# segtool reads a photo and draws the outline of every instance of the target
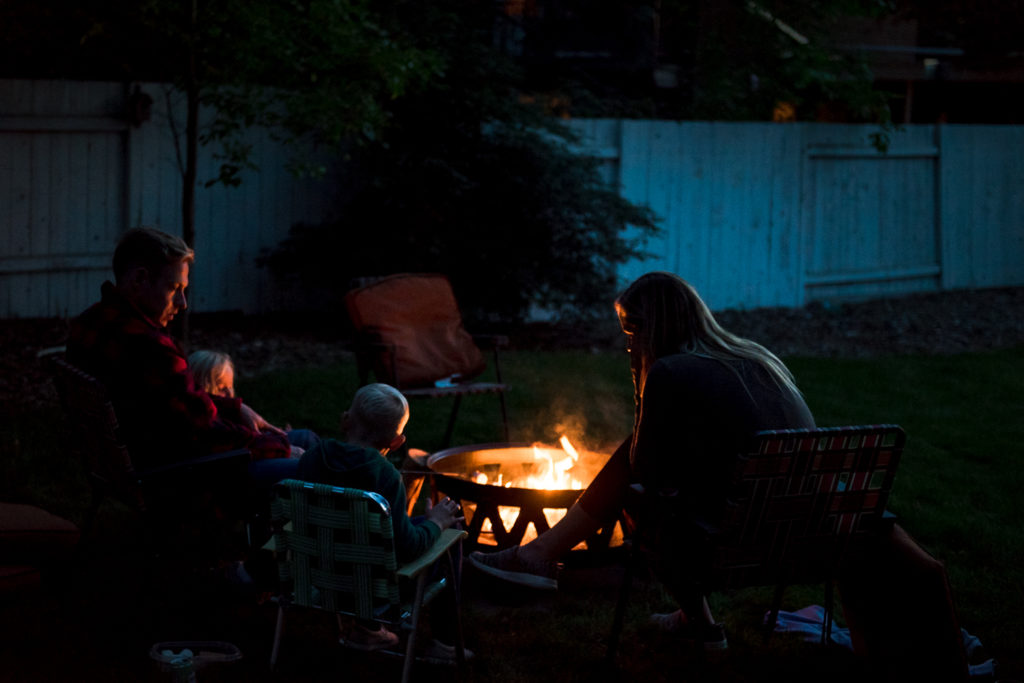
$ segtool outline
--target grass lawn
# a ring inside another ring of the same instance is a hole
[[[1024,426],[1020,376],[1024,376],[1024,348],[951,356],[914,356],[856,360],[787,358],[820,426],[888,422],[904,426],[909,439],[890,505],[908,531],[947,566],[961,623],[999,661],[1003,677],[1024,679],[1024,568],[1024,526],[1018,501],[1024,478],[1019,462]],[[234,666],[200,672],[199,680],[335,680],[340,676],[396,675],[398,664],[339,650],[330,620],[298,613],[291,619],[278,679],[265,672],[275,610],[207,595],[204,586],[167,585],[167,590],[142,593],[136,551],[124,541],[132,521],[113,505],[103,511],[98,540],[58,584],[66,589],[0,604],[2,680],[168,680],[145,655],[154,640],[215,639],[238,643],[247,657]],[[640,573],[627,619],[616,670],[601,662],[621,572],[616,568],[573,568],[563,577],[558,594],[540,594],[499,587],[467,568],[463,606],[468,645],[477,652],[469,678],[482,681],[669,680],[866,680],[861,663],[844,649],[819,647],[781,634],[768,639],[756,628],[770,600],[770,589],[750,589],[713,595],[713,607],[729,628],[730,650],[706,661],[645,626],[646,615],[672,607],[658,585]],[[512,440],[554,442],[563,431],[589,450],[610,449],[630,431],[633,399],[625,353],[515,351],[502,355]],[[35,503],[80,523],[89,495],[78,464],[67,460],[60,443],[61,414],[56,406],[13,406],[1,416],[0,500]],[[270,420],[337,436],[338,419],[356,387],[355,366],[343,364],[238,378],[239,391]],[[455,445],[502,441],[495,396],[465,398],[455,434]],[[443,432],[448,404],[442,401],[416,401],[407,431],[411,446],[432,450]],[[794,610],[822,600],[820,585],[790,589],[782,609]],[[420,681],[454,676],[444,669],[423,669]],[[914,629],[914,614],[893,614]]]

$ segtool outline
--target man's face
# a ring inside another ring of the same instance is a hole
[[[189,265],[186,261],[170,264],[154,274],[143,270],[135,281],[133,301],[145,315],[160,327],[165,327],[181,311],[187,307],[184,291],[188,285]]]

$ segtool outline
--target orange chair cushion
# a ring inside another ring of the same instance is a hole
[[[65,558],[70,555],[80,537],[80,531],[76,525],[69,521],[32,505],[8,503],[0,503],[0,563],[6,566],[23,564],[37,566],[41,562]]]
[[[461,316],[449,280],[441,274],[399,274],[386,277],[346,293],[346,306],[357,332],[374,331],[385,345],[393,346],[395,353],[394,364],[398,382],[391,374],[391,359],[376,358],[373,369],[378,381],[394,384],[399,383],[402,388],[433,385],[435,381],[458,374],[462,380],[479,375],[487,365],[483,355],[463,326]]]

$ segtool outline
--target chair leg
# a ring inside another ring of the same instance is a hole
[[[284,619],[284,605],[279,603],[275,631],[270,660],[270,668],[272,672],[275,669],[278,656],[283,629]]]
[[[80,530],[79,539],[74,552],[74,558],[79,558],[83,556],[86,548],[91,541],[98,515],[99,509],[103,501],[103,496],[99,495],[98,496],[94,490],[89,508],[82,526]]]
[[[415,657],[415,646],[424,595],[424,591],[428,572],[425,571],[420,573],[417,579],[411,622],[411,628],[407,640],[405,656],[405,660],[403,664],[402,683],[409,683],[412,667]]]
[[[632,542],[626,541],[626,553],[623,581],[620,587],[619,594],[614,613],[612,628],[609,638],[606,659],[609,664],[614,665],[617,648],[624,620],[624,614],[630,590],[634,568],[634,562]]]
[[[453,405],[442,444],[442,448],[448,448],[451,444],[456,420],[462,397],[461,395],[455,395]]]
[[[452,557],[451,549],[446,550],[447,565],[453,603],[453,613],[454,617],[456,658],[458,668],[461,673],[465,664],[465,647],[463,627],[461,613],[461,588],[459,580]]]
[[[766,629],[769,633],[773,631],[777,622],[778,614],[781,608],[782,600],[786,586],[786,583],[781,583],[776,586],[775,592],[768,619],[765,625]]]
[[[509,442],[509,433],[506,404],[504,391],[498,391],[498,395],[501,409],[505,442]],[[496,380],[499,384],[503,383],[498,348],[496,345],[493,350],[493,362]]]
[[[509,430],[506,405],[504,392],[498,392],[502,417],[504,439],[506,443],[509,442]]]
[[[831,640],[832,613],[834,597],[834,588],[832,579],[830,577],[825,583],[825,594],[822,636],[822,645],[828,644]]]

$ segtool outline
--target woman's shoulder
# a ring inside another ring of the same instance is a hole
[[[731,372],[726,364],[730,361],[724,361],[707,356],[693,353],[679,353],[661,357],[652,366],[649,372],[648,379],[651,375],[667,377],[685,375],[685,376],[715,374],[722,372]]]
[[[771,382],[767,372],[758,362],[746,359],[721,359],[695,353],[679,353],[659,358],[652,366],[645,381],[656,386],[684,388],[688,391],[704,392],[713,388],[717,391],[751,382]]]

